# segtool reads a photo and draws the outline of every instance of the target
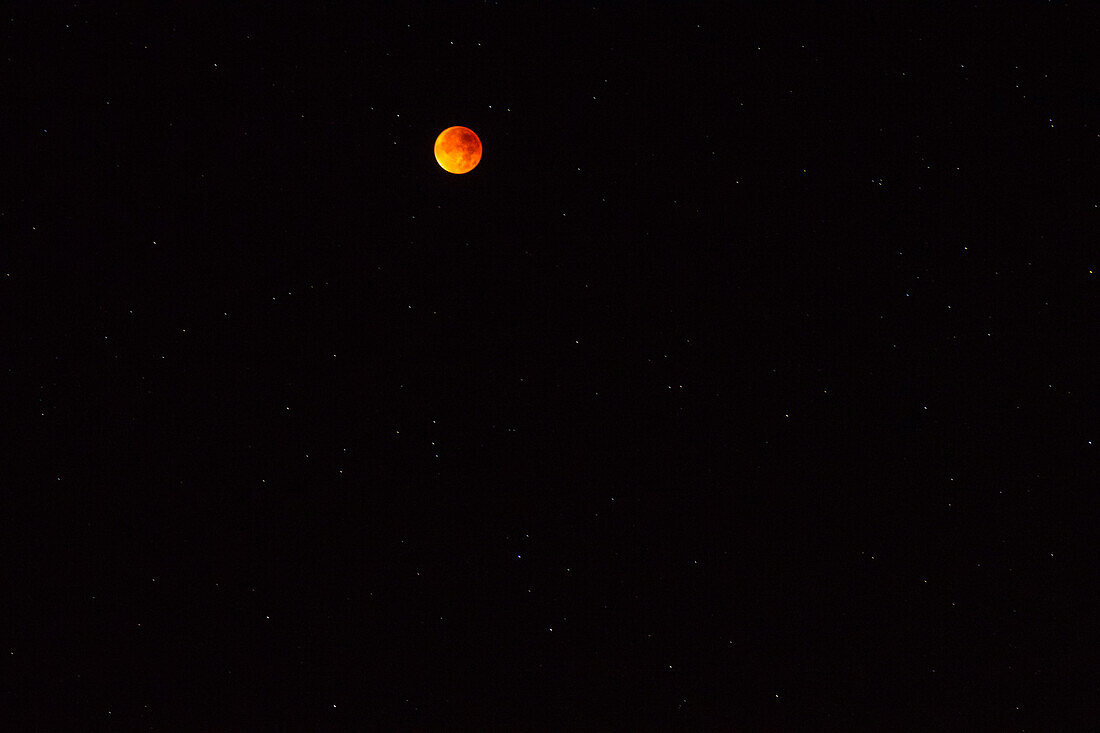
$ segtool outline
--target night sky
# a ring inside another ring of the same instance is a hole
[[[1097,687],[1086,663],[1095,619],[1084,592],[1095,583],[1096,404],[1096,293],[1100,95],[1086,67],[1096,60],[1097,14],[1089,2],[820,4],[818,11],[769,3],[458,3],[138,4],[25,2],[1,13],[4,138],[0,187],[0,270],[5,398],[0,534],[3,578],[0,721],[8,731],[607,730],[1090,730],[1097,724]],[[447,174],[432,156],[436,135],[453,124],[474,129],[485,150],[469,174]]]

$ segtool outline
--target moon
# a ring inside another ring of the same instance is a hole
[[[445,171],[455,174],[464,174],[472,170],[479,164],[482,154],[482,145],[480,139],[471,129],[461,126],[453,126],[443,130],[435,140],[434,151],[435,157],[438,163]]]

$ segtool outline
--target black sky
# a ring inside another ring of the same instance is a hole
[[[3,713],[14,730],[1086,730],[1098,714],[1085,664],[1090,616],[1080,598],[1093,579],[1095,380],[1097,167],[1096,13],[1084,2],[747,8],[685,3],[299,3],[296,9],[220,4],[16,3],[2,13],[6,143],[0,193],[0,295],[5,316],[8,456],[3,463]],[[485,146],[481,165],[466,176],[442,172],[431,155],[435,135],[452,124],[474,128]]]

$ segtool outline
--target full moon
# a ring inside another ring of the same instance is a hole
[[[472,170],[479,164],[482,154],[482,145],[480,139],[471,129],[461,126],[452,126],[442,131],[436,139],[434,147],[434,152],[437,162],[444,170],[454,174],[463,174]]]

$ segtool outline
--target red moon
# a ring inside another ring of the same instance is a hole
[[[445,171],[455,174],[463,174],[472,170],[479,164],[482,154],[482,145],[480,139],[471,129],[461,126],[452,126],[442,131],[436,139],[434,147],[434,152],[437,162]]]

